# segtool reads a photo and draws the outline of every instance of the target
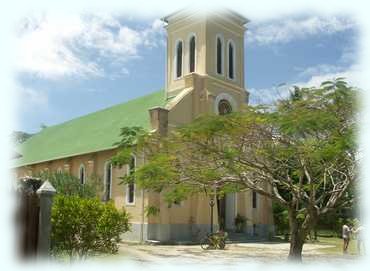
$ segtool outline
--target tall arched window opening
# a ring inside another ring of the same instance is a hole
[[[223,67],[222,69],[223,63],[223,58],[222,54],[223,48],[223,43],[220,37],[217,37],[216,42],[216,68],[217,74],[222,74],[223,72]]]
[[[126,203],[129,204],[134,204],[135,202],[135,183],[133,178],[129,184],[127,184],[126,197]],[[130,175],[134,174],[136,166],[136,160],[135,156],[131,156],[131,159],[129,164],[128,173]]]
[[[196,41],[195,36],[193,36],[190,38],[189,45],[189,51],[190,49],[189,56],[189,72],[195,72],[196,50]]]
[[[86,174],[84,165],[80,165],[79,172],[79,176],[80,184],[83,184],[81,185],[85,184]]]
[[[111,199],[112,181],[112,166],[111,162],[107,162],[105,165],[104,174],[104,199],[105,201],[109,201]]]
[[[232,42],[229,42],[228,47],[228,78],[230,79],[234,79],[235,77],[235,48]]]
[[[182,58],[183,52],[183,45],[182,41],[180,41],[177,43],[176,50],[176,78],[178,78],[182,76],[182,62],[183,56]]]
[[[252,194],[252,206],[253,208],[257,208],[257,195],[256,191],[253,191]]]

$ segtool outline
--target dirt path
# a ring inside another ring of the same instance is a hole
[[[165,262],[174,264],[199,264],[210,263],[218,265],[233,265],[249,261],[272,263],[270,262],[282,263],[286,262],[289,249],[289,244],[285,243],[241,243],[239,244],[229,244],[225,250],[210,250],[204,251],[197,245],[172,245],[174,246],[154,245],[121,244],[119,254],[137,262],[146,263],[161,263]],[[336,261],[351,262],[355,257],[344,257],[337,255],[328,255],[320,251],[321,248],[330,248],[330,245],[314,244],[305,244],[303,252],[303,260],[309,262],[321,261],[325,262]]]

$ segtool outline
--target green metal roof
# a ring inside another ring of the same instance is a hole
[[[164,94],[163,90],[130,101],[125,103],[120,104],[74,119],[58,125],[47,127],[27,140],[22,144],[20,144],[18,152],[23,156],[15,161],[14,167],[18,167],[72,156],[115,148],[114,144],[120,140],[120,128],[127,126],[140,126],[146,129],[150,129],[150,118],[148,109],[157,106],[163,106],[165,103]]]

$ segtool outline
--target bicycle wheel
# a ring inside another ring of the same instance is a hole
[[[224,249],[226,244],[224,239],[223,239],[219,241],[218,245],[219,249]]]
[[[200,243],[201,248],[204,250],[208,250],[210,247],[210,242],[208,237],[206,237],[202,239]]]

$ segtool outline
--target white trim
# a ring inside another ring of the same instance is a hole
[[[126,205],[132,206],[135,205],[136,199],[136,185],[134,182],[133,187],[134,187],[133,196],[133,202],[129,202],[128,200],[129,194],[129,184],[126,184],[126,190],[125,201]],[[134,162],[135,168],[134,170],[136,170],[137,159],[135,155],[131,155],[132,158],[134,158]],[[130,173],[130,164],[128,164],[127,167],[127,175],[131,174]]]
[[[111,161],[106,161],[104,164],[104,195],[105,198],[106,194],[106,187],[107,181],[106,183],[107,175],[107,167],[110,163],[110,178],[109,183],[110,181],[109,194],[109,200],[113,199],[112,198],[112,182],[113,174],[112,165]]]
[[[174,66],[174,80],[176,80],[182,78],[184,74],[184,54],[185,48],[184,43],[182,39],[177,39],[175,43],[174,52],[174,62],[173,60]],[[181,41],[182,45],[182,57],[181,55],[182,61],[181,70],[181,74],[178,78],[177,75],[177,49],[178,45]]]
[[[236,81],[236,46],[234,41],[230,39],[227,42],[227,66],[227,79],[234,81]],[[233,48],[233,78],[230,78],[229,75],[229,48],[230,44]]]
[[[215,74],[219,76],[223,76],[224,74],[225,69],[224,68],[224,39],[222,34],[216,34],[215,45]],[[218,58],[218,54],[217,47],[218,39],[222,40],[221,41],[221,73],[218,73],[217,68]]]
[[[188,49],[189,47],[188,56],[188,66],[187,64],[188,69],[188,73],[192,73],[190,71],[190,62],[191,64],[190,57],[190,48],[191,50],[190,42],[193,37],[195,38],[195,46],[194,51],[195,49],[194,56],[194,71],[192,72],[196,72],[197,70],[197,38],[196,34],[192,32],[192,33],[189,34],[188,39]]]
[[[218,105],[221,100],[227,100],[230,104],[232,108],[232,110],[234,113],[237,109],[237,104],[234,98],[230,94],[226,93],[221,93],[217,95],[214,102],[214,110],[215,114],[219,115]]]
[[[83,163],[81,164],[80,165],[78,170],[78,174],[77,175],[79,180],[80,180],[80,184],[84,185],[86,181],[86,169]],[[83,174],[84,178],[82,181],[80,178],[81,176],[81,169],[83,169],[84,173]]]

